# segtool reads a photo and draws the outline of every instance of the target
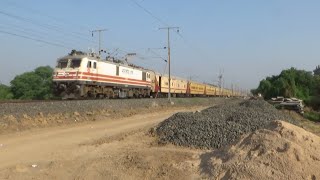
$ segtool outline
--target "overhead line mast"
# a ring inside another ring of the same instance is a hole
[[[109,29],[99,29],[91,31],[92,33],[92,37],[93,35],[93,33],[98,32],[99,36],[99,57],[101,54],[101,33],[108,30]]]
[[[167,44],[168,48],[167,46],[168,54],[168,62],[169,78],[169,88],[168,95],[168,99],[171,103],[171,61],[170,46],[170,30],[178,29],[177,30],[178,33],[179,31],[179,27],[162,27],[164,28],[159,28],[159,30],[167,30],[167,40],[168,46]]]

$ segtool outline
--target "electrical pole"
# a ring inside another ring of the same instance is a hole
[[[222,90],[223,86],[222,88],[223,84],[223,72],[220,70],[222,69],[220,69],[218,77],[219,81],[218,79],[218,83],[220,94],[220,96],[224,96],[221,94],[223,93]]]
[[[99,29],[91,31],[92,33],[92,37],[94,33],[97,32],[99,33],[99,57],[101,54],[101,33],[105,31],[107,31],[107,29]]]
[[[231,83],[231,86],[232,96],[234,96],[234,92],[233,83]]]
[[[159,28],[159,30],[167,30],[167,40],[168,46],[167,44],[168,54],[168,61],[169,77],[169,88],[168,95],[168,99],[171,103],[171,61],[170,46],[170,30],[178,29],[177,30],[178,33],[179,31],[179,27],[162,27],[164,28]]]

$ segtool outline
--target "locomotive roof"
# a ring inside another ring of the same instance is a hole
[[[91,56],[86,54],[77,54],[75,55],[67,55],[60,58],[58,58],[58,61],[62,59],[76,59],[87,58],[91,60],[96,60],[102,62],[106,62],[112,64],[126,67],[139,70],[144,71],[153,71],[151,70],[140,67],[137,67],[131,66],[127,64],[121,63],[117,63],[112,61],[106,60],[100,58],[95,56]]]

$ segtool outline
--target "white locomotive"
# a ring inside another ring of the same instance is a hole
[[[53,78],[54,88],[55,94],[61,96],[66,99],[93,98],[121,98],[156,97],[160,97],[167,96],[168,91],[169,79],[167,75],[162,75],[153,71],[119,62],[116,62],[108,60],[103,60],[99,58],[93,53],[85,53],[73,50],[70,54],[58,59],[56,68],[54,69]],[[212,85],[186,80],[181,78],[173,77],[171,79],[171,90],[170,92],[173,97],[198,96],[240,96],[240,93],[231,91],[231,90],[219,88]]]
[[[150,74],[146,69],[136,68],[131,66],[110,61],[102,60],[93,54],[94,53],[86,54],[81,52],[73,51],[68,55],[58,59],[56,68],[54,70],[53,78],[55,93],[65,98],[71,98],[90,97],[94,98],[98,97],[100,98],[107,97],[111,98],[118,97],[122,98],[127,97],[143,97],[150,96],[151,88],[151,83]]]

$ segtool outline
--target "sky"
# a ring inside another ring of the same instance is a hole
[[[157,0],[57,0],[53,1],[33,0],[0,0],[0,83],[8,84],[17,75],[27,71],[31,71],[39,66],[49,65],[54,67],[57,59],[67,54],[73,49],[85,51],[98,50],[98,33],[92,35],[91,30],[100,29],[107,29],[102,35],[102,46],[106,51],[119,58],[124,58],[126,53],[136,53],[137,55],[129,59],[130,62],[162,73],[168,72],[167,63],[162,59],[167,59],[167,50],[162,48],[167,46],[167,32],[158,28],[169,26],[179,27],[179,32],[172,30],[170,34],[171,52],[171,73],[176,76],[209,83],[217,83],[219,73],[223,73],[224,87],[230,88],[232,84],[242,89],[249,89],[256,88],[261,80],[267,76],[279,74],[282,70],[292,67],[312,71],[320,62],[320,10],[320,1],[312,0],[305,1],[297,0],[192,0]]]

